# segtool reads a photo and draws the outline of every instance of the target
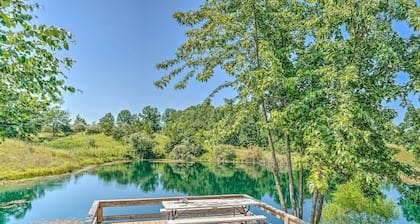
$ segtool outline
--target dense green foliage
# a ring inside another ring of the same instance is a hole
[[[195,156],[199,156],[204,153],[206,148],[211,149],[220,144],[246,148],[254,146],[266,147],[266,139],[261,132],[261,126],[258,122],[258,112],[252,111],[248,111],[248,113],[241,113],[238,105],[226,104],[219,107],[214,107],[207,101],[202,104],[189,107],[184,110],[175,111],[171,111],[169,116],[165,120],[162,131],[166,136],[170,137],[171,141],[167,144],[166,148],[167,152],[172,152],[176,145],[186,142],[192,146]],[[234,147],[230,147],[231,154]]]
[[[69,116],[68,112],[61,110],[61,108],[57,105],[54,106],[50,108],[48,108],[46,112],[42,114],[43,116],[43,122],[44,132],[46,131],[51,132],[53,136],[57,136],[58,133],[61,132],[65,135],[72,133],[72,129],[70,124],[71,120]]]
[[[0,127],[0,136],[4,136],[6,131],[10,132],[11,128],[18,136],[24,137],[31,133],[35,133],[39,130],[33,127],[32,121],[36,119],[39,113],[47,108],[51,103],[59,100],[62,92],[67,90],[74,93],[75,89],[66,85],[65,82],[66,77],[61,69],[65,68],[69,68],[73,65],[73,60],[66,58],[60,58],[55,53],[62,50],[68,50],[72,34],[63,29],[45,25],[36,25],[32,22],[34,17],[33,13],[39,6],[35,4],[31,4],[24,0],[2,0],[0,8]]]
[[[365,196],[375,198],[379,193],[379,181],[387,179],[398,185],[402,184],[400,172],[413,177],[417,175],[413,170],[397,162],[392,156],[392,150],[385,145],[387,127],[397,113],[382,103],[400,98],[403,106],[412,106],[407,95],[418,92],[418,40],[420,8],[412,1],[385,2],[381,1],[245,1],[213,1],[205,2],[199,9],[187,12],[176,12],[173,17],[182,25],[192,27],[185,32],[188,40],[178,48],[174,58],[158,64],[156,68],[170,71],[154,84],[163,88],[178,75],[183,75],[183,79],[175,84],[175,88],[184,88],[192,77],[204,83],[213,76],[216,68],[222,68],[228,76],[226,80],[233,80],[222,85],[214,91],[227,87],[233,87],[238,94],[234,102],[240,108],[237,112],[241,115],[261,107],[263,120],[275,164],[275,149],[272,143],[286,147],[290,189],[294,189],[291,155],[292,149],[300,153],[299,166],[310,171],[308,183],[314,195],[311,223],[319,223],[322,212],[324,194],[331,188],[330,182],[344,183],[354,180],[359,184]],[[405,21],[415,32],[407,38],[399,36],[392,26],[393,21]],[[397,73],[408,73],[409,80],[405,86],[396,82]],[[294,215],[296,213],[295,196],[291,190],[290,198]],[[276,166],[273,170],[276,178]]]
[[[72,127],[72,130],[76,133],[83,132],[85,131],[88,124],[87,124],[86,120],[81,117],[80,115],[77,115],[75,119],[74,120]]]
[[[183,142],[188,142],[189,145],[193,146],[194,155],[199,156],[204,152],[204,145],[206,131],[211,129],[212,125],[216,122],[217,118],[216,117],[215,108],[208,103],[204,103],[199,105],[190,107],[184,110],[180,111],[172,112],[167,121],[163,129],[163,133],[168,136],[171,140],[167,147],[167,151],[170,152],[174,149],[175,146]]]
[[[147,107],[144,107],[141,113],[142,114],[139,114],[140,119],[154,132],[156,132],[160,130],[161,128],[160,122],[161,120],[161,116],[157,108],[149,106],[145,106]]]
[[[115,123],[115,119],[113,115],[110,113],[106,113],[101,119],[100,117],[99,124],[100,127],[102,132],[106,135],[112,135]]]
[[[179,144],[175,145],[169,154],[169,158],[173,159],[178,160],[192,161],[193,160],[201,155],[200,148],[196,148],[198,147],[192,143],[187,141],[184,141]]]
[[[147,158],[149,159],[154,157],[152,149],[156,144],[152,139],[150,136],[145,133],[133,133],[126,138],[126,142],[129,144],[133,151],[134,152],[133,157],[137,157],[137,156],[142,159]]]
[[[213,152],[215,156],[216,161],[232,161],[234,160],[236,155],[235,156],[234,150],[235,152],[235,147],[231,145],[217,145],[213,147]]]
[[[345,224],[360,223],[372,224],[377,223],[391,223],[394,219],[398,218],[398,211],[396,208],[395,204],[379,196],[372,199],[365,197],[359,186],[361,185],[351,182],[338,186],[336,191],[332,195],[332,201],[326,205],[323,217],[323,223]]]
[[[405,114],[403,122],[399,125],[400,132],[398,134],[399,141],[397,143],[401,144],[414,153],[418,161],[420,160],[420,108],[410,107],[409,106],[407,113]]]

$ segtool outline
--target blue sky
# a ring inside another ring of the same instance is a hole
[[[186,39],[184,35],[185,27],[181,27],[171,16],[176,11],[185,11],[198,8],[201,1],[193,0],[127,0],[121,1],[99,0],[33,0],[43,6],[35,12],[38,17],[36,22],[62,27],[74,34],[75,45],[70,46],[70,51],[62,54],[76,60],[74,67],[69,71],[65,71],[68,77],[68,83],[83,91],[65,94],[63,108],[69,111],[72,117],[79,114],[89,122],[98,121],[105,113],[110,112],[115,115],[123,109],[128,109],[133,113],[139,113],[143,107],[150,105],[158,108],[162,112],[167,108],[183,109],[189,106],[201,103],[210,93],[217,86],[226,80],[219,80],[217,76],[207,83],[201,83],[194,81],[184,90],[174,90],[171,85],[162,90],[155,87],[152,82],[159,79],[165,72],[156,70],[155,65],[163,60],[172,58],[176,50]],[[214,104],[221,104],[225,96],[229,97],[233,96],[233,90],[220,93],[214,100]]]
[[[155,65],[163,60],[172,58],[176,50],[186,39],[184,35],[185,27],[181,27],[171,16],[176,11],[185,11],[199,8],[202,1],[198,0],[126,0],[122,1],[100,0],[33,0],[43,7],[35,12],[38,17],[36,22],[64,28],[73,33],[76,44],[70,47],[70,51],[59,53],[76,60],[74,67],[70,70],[65,72],[68,77],[67,83],[82,91],[74,93],[65,93],[63,108],[69,111],[72,117],[79,114],[89,122],[98,121],[105,113],[110,112],[115,115],[123,109],[128,109],[133,113],[139,113],[143,107],[149,105],[159,108],[161,113],[166,108],[184,109],[189,106],[201,103],[215,87],[224,82],[225,75],[217,75],[207,83],[200,83],[193,81],[185,90],[175,90],[170,86],[162,90],[155,87],[153,81],[159,79],[165,72],[156,70]],[[218,105],[222,103],[224,97],[230,97],[234,95],[233,90],[224,90],[213,99],[213,104]],[[395,23],[395,29],[403,36],[408,36],[410,32],[404,23]],[[390,103],[394,107],[399,103]]]

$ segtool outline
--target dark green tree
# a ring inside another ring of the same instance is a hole
[[[78,114],[75,119],[72,126],[72,130],[77,133],[79,132],[83,132],[85,131],[87,126],[87,122]]]
[[[119,126],[124,126],[131,125],[134,121],[133,116],[129,110],[125,109],[120,111],[117,116],[116,123]]]
[[[170,137],[171,141],[166,147],[169,153],[174,147],[174,146],[183,142],[188,142],[188,144],[193,145],[194,156],[199,156],[203,151],[203,144],[206,139],[208,139],[206,135],[207,131],[211,129],[217,119],[214,107],[208,102],[203,102],[205,103],[195,106],[191,106],[184,110],[180,111],[173,112],[170,117],[170,118],[162,131],[166,136]]]
[[[171,114],[174,114],[172,113],[176,112],[176,110],[172,108],[166,108],[161,117],[161,123],[162,121],[163,125],[166,125],[168,122],[170,118]]]
[[[145,133],[133,133],[126,138],[126,142],[130,145],[136,156],[140,157],[140,159],[149,159],[153,158],[153,153],[152,149],[156,144],[157,143],[153,141],[152,137]]]
[[[113,134],[114,129],[115,125],[115,120],[114,116],[110,113],[107,113],[103,116],[105,117],[100,118],[99,123],[100,124],[98,124],[101,130],[104,134],[109,136]]]
[[[161,120],[161,116],[157,108],[149,106],[145,106],[147,107],[144,107],[141,113],[139,116],[141,119],[141,121],[150,126],[153,132],[156,132],[160,130],[161,129],[160,120]]]
[[[64,133],[66,135],[70,134],[72,131],[70,122],[71,122],[68,112],[65,111],[60,108],[61,107],[57,105],[48,109],[43,115],[44,126],[48,127],[51,131],[52,135],[55,136],[60,132]]]

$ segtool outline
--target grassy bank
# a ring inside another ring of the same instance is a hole
[[[420,166],[419,162],[415,160],[415,158],[414,154],[403,147],[398,145],[392,144],[387,144],[387,148],[388,147],[394,150],[394,158],[398,161],[404,164],[407,164],[413,167],[418,171],[420,172]],[[404,182],[411,184],[413,184],[420,185],[420,178],[414,179],[403,176],[402,178]]]
[[[33,143],[25,143],[21,141],[8,139],[0,144],[0,180],[14,180],[42,176],[63,174],[75,171],[90,165],[101,164],[114,161],[124,160],[129,150],[127,145],[124,145],[110,137],[102,134],[88,135],[79,132],[79,134],[63,137],[37,144]],[[269,151],[258,148],[246,149],[238,148],[234,148],[234,154],[233,161],[241,163],[245,162],[258,163],[267,162],[271,161],[271,156]],[[390,144],[387,146],[394,149],[394,155],[397,160],[403,163],[411,165],[420,171],[420,166],[415,160],[413,154],[402,147]],[[154,138],[157,144],[153,150],[156,155],[167,156],[164,147],[171,140],[166,136],[157,134]],[[208,152],[198,159],[206,161],[219,161],[217,155],[221,153],[208,149]],[[285,165],[285,157],[282,155],[278,155],[279,163]],[[415,180],[404,178],[404,180],[410,183],[419,184],[420,180]]]
[[[66,152],[75,157],[81,160],[84,164],[94,164],[114,161],[117,160],[122,160],[127,153],[128,149],[128,146],[124,145],[110,137],[103,134],[87,135],[83,133],[78,133],[80,134],[73,135],[47,142],[43,143],[43,145],[49,148],[60,150]]]
[[[16,140],[7,139],[0,144],[0,180],[13,180],[41,176],[61,174],[71,172],[89,165],[99,164],[112,161],[123,160],[127,152],[127,147],[107,136],[101,134],[93,135],[77,134],[41,144],[36,144],[26,143]]]

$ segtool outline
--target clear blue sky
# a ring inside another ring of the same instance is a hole
[[[201,103],[217,85],[224,82],[216,77],[207,83],[199,83],[194,81],[184,90],[174,90],[171,85],[162,90],[155,87],[152,82],[159,79],[165,72],[156,70],[155,65],[163,60],[172,58],[176,50],[186,39],[184,35],[185,27],[181,27],[171,16],[176,11],[185,11],[198,8],[202,2],[197,0],[126,0],[122,1],[100,0],[32,0],[42,5],[42,9],[35,12],[38,17],[37,22],[64,28],[74,34],[75,45],[70,46],[70,51],[62,54],[76,60],[74,67],[69,71],[64,72],[68,75],[68,84],[82,90],[82,93],[65,93],[63,108],[68,110],[73,118],[78,113],[89,122],[98,121],[105,113],[110,112],[115,115],[123,109],[128,109],[133,113],[139,113],[143,107],[150,105],[158,108],[162,113],[165,108],[183,109],[189,106]],[[221,104],[224,98],[233,96],[233,90],[221,92],[214,100],[214,104]]]
[[[41,9],[34,12],[38,17],[37,22],[64,28],[74,34],[74,39],[77,43],[70,47],[70,51],[62,54],[76,60],[74,67],[69,71],[64,72],[68,75],[67,83],[83,91],[71,94],[67,92],[64,96],[64,109],[68,110],[73,118],[78,113],[89,122],[98,121],[105,113],[110,112],[115,115],[123,109],[128,109],[133,113],[139,113],[143,107],[149,105],[159,108],[161,113],[166,108],[182,109],[202,102],[217,85],[223,83],[226,76],[218,75],[207,83],[199,83],[194,81],[184,90],[174,90],[171,86],[162,90],[155,87],[152,83],[166,73],[155,69],[155,64],[173,57],[176,50],[186,39],[184,35],[185,27],[181,27],[171,16],[176,11],[185,11],[198,8],[203,1],[197,0],[125,0],[121,1],[101,0],[31,0],[42,5]],[[225,97],[230,97],[234,95],[233,90],[226,90],[214,97],[213,104],[220,105]],[[395,23],[393,27],[403,36],[408,36],[412,31],[408,29],[404,23]],[[405,78],[402,74],[398,81],[403,82]],[[394,102],[392,106],[399,104]]]

